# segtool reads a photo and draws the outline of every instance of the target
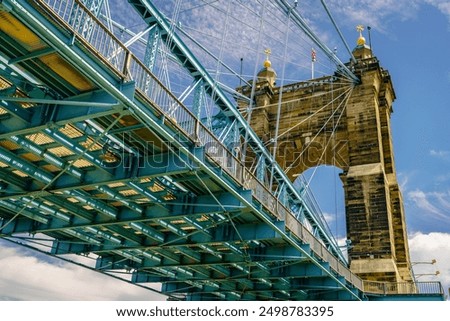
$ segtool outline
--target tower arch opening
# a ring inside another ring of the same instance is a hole
[[[295,179],[294,185],[306,184],[311,191],[326,221],[331,232],[340,246],[343,253],[347,257],[348,253],[347,251],[349,243],[347,236],[345,208],[345,196],[344,187],[340,177],[343,169],[330,165],[319,165],[306,170]]]

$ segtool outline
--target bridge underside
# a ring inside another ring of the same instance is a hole
[[[243,168],[230,160],[224,165],[221,161],[227,155],[220,144],[203,145],[185,129],[199,127],[200,123],[185,110],[169,117],[163,106],[156,104],[130,79],[105,58],[99,55],[81,38],[74,35],[67,26],[42,3],[38,2],[19,8],[4,2],[0,15],[1,55],[0,86],[1,105],[0,160],[0,236],[9,240],[25,242],[35,239],[50,247],[49,254],[66,257],[71,254],[89,255],[96,258],[95,268],[106,273],[129,271],[130,281],[138,283],[162,283],[162,291],[165,295],[190,299],[305,300],[358,300],[362,298],[361,285],[342,263],[337,261],[292,214],[273,198],[276,212],[255,196],[256,188],[265,200],[264,187],[249,176],[243,181]],[[175,102],[169,91],[161,87],[160,91]]]
[[[0,237],[35,247],[55,256],[85,255],[96,259],[91,267],[106,274],[122,273],[134,283],[162,283],[162,293],[172,297],[195,300],[365,300],[362,282],[310,231],[227,151],[178,100],[123,48],[113,58],[105,56],[80,36],[42,1],[3,1],[0,5],[0,223]],[[144,89],[150,82],[159,98],[150,97]],[[141,83],[136,74],[129,75],[139,69],[145,80]]]

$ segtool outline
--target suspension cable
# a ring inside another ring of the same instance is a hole
[[[246,120],[246,124],[249,125],[251,121],[251,117],[253,105],[254,98],[256,90],[257,74],[259,63],[259,54],[255,60],[254,72],[252,84],[250,98],[250,102],[248,106],[248,112]],[[263,18],[265,10],[265,4],[266,0],[263,0],[262,7],[262,12],[260,17],[258,39],[257,43],[258,43],[257,50],[259,53],[261,46],[261,40],[263,32],[264,20]],[[243,147],[241,161],[245,164],[246,160],[247,146],[249,138],[249,130],[245,130],[244,145]]]
[[[344,113],[347,101],[348,101],[349,97],[350,99],[352,88],[348,93],[345,99],[332,114],[325,124],[329,122],[328,121],[332,118],[334,119],[334,115],[336,112],[341,106],[342,105],[343,107],[335,126],[332,131],[332,136],[334,136],[337,127]],[[321,155],[319,159],[319,163],[323,158],[326,150],[331,141],[331,139],[329,139],[326,144]],[[313,173],[309,179],[307,183],[307,187],[309,187],[318,167],[315,167]],[[319,131],[312,141],[316,138],[320,132],[321,131],[325,128],[325,125],[319,130]]]
[[[286,61],[288,42],[289,38],[290,24],[290,17],[292,9],[289,12],[287,25],[284,45],[283,62],[282,74],[281,81],[281,85],[279,90],[279,94],[277,106],[277,113],[275,130],[274,135],[273,148],[272,155],[273,159],[276,159],[276,155],[278,146],[278,134],[280,122],[281,112],[282,100],[283,92],[284,78],[286,66],[285,59]],[[272,191],[272,189],[274,170],[272,166],[272,169],[270,181],[269,190]]]
[[[352,62],[356,63],[356,60],[352,52],[339,28],[336,23],[336,22],[331,13],[329,9],[324,0],[321,0],[321,2],[331,21],[339,35],[351,58]]]
[[[347,101],[351,94],[353,87],[350,87],[344,94],[346,95],[345,98],[338,107],[327,120],[324,125],[323,125],[312,139],[311,142],[313,142],[318,136],[320,132],[324,129],[326,125],[332,118],[336,112],[340,107],[340,106],[344,104],[344,110]],[[290,166],[285,169],[285,173],[288,173],[293,167],[293,166],[303,155],[307,149],[304,149],[294,160]],[[309,187],[310,183],[310,181],[309,181],[306,187]],[[338,124],[342,115],[339,117]],[[323,109],[324,107],[320,108]]]
[[[277,138],[281,137],[289,133],[289,132],[303,124],[304,122],[311,119],[312,118],[327,107],[334,101],[346,95],[353,87],[354,86],[350,86],[350,87],[345,89],[345,91],[338,96],[333,99],[333,101],[326,104],[320,108],[315,112],[293,126],[287,129],[278,136]]]
[[[299,26],[305,33],[323,52],[339,66],[343,73],[345,75],[351,79],[356,83],[360,82],[359,78],[343,64],[333,51],[328,48],[311,29],[306,22],[297,11],[293,10],[292,14],[291,16],[295,24]],[[284,0],[275,0],[282,10],[286,13],[288,13],[291,6]]]

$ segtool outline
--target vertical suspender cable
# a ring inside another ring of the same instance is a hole
[[[214,84],[216,87],[218,82],[219,84],[220,76],[220,69],[221,69],[224,47],[225,40],[227,32],[230,12],[230,8],[232,1],[228,1],[227,3],[228,3],[226,10],[226,14],[222,36],[220,44],[219,53],[217,60],[216,69],[216,73],[214,81]],[[211,98],[215,101],[216,95],[216,91],[214,91]]]
[[[344,75],[356,83],[360,83],[360,80],[346,65],[342,63],[332,50],[329,49],[319,38],[308,25],[305,20],[297,11],[293,11],[291,16],[295,24],[300,27],[307,36],[325,53],[328,57],[334,61],[336,65],[340,68],[343,75]],[[275,1],[285,13],[289,13],[290,7],[286,0],[275,0]]]
[[[290,25],[292,8],[289,11],[288,16],[287,27],[284,46],[283,60],[283,64],[281,80],[281,84],[279,90],[278,104],[277,113],[276,124],[274,136],[274,142],[272,154],[273,159],[276,160],[276,154],[278,146],[278,135],[280,122],[281,112],[282,100],[284,80],[285,76],[286,62],[287,51]],[[273,182],[274,170],[272,166],[269,190],[272,191],[272,186]]]
[[[257,72],[259,64],[259,54],[261,47],[261,40],[263,32],[264,21],[264,17],[266,5],[266,0],[263,0],[261,3],[262,10],[260,16],[259,30],[258,37],[258,44],[256,54],[257,52],[255,63],[253,76],[251,92],[250,96],[250,100],[247,111],[246,126],[250,127],[252,108],[253,108],[253,102],[255,94],[255,88],[257,81]],[[247,147],[249,136],[249,128],[245,129],[244,143],[241,160],[245,164],[246,162],[246,157]]]

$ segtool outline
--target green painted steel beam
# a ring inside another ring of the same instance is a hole
[[[0,178],[3,184],[8,184],[8,186],[4,186],[2,187],[3,191],[0,191],[1,192],[5,192],[6,190],[8,194],[12,194],[19,193],[29,187],[29,179],[24,179],[16,175],[11,175],[10,171],[4,168],[0,168]],[[7,198],[8,201],[12,198]],[[0,193],[1,196],[4,193]]]
[[[116,270],[133,269],[137,268],[138,265],[139,264],[131,260],[127,260],[117,254],[113,256],[112,255],[108,256],[101,256],[96,259],[95,269],[100,271],[101,270]],[[63,243],[60,250],[59,247],[57,254],[62,253],[62,254],[67,253],[71,253],[81,251],[84,249],[73,249],[75,250],[69,249],[70,243]],[[153,259],[157,264],[161,258],[157,256],[153,256]],[[59,246],[59,243],[55,242],[54,241],[53,246]]]
[[[61,253],[68,253],[75,252],[84,253],[82,252],[85,248],[85,246],[86,245],[75,242],[63,242],[55,241],[52,243],[52,247],[50,251],[52,255],[57,255]],[[88,252],[83,252],[86,253]]]
[[[177,266],[180,262],[181,258],[181,255],[176,255],[173,251],[169,250],[166,250],[158,248],[154,248],[151,252],[152,252],[159,256],[162,260],[164,259],[169,262]],[[143,263],[145,259],[144,259],[141,264]]]
[[[40,198],[50,202],[58,207],[66,209],[69,212],[67,213],[72,215],[71,222],[78,221],[90,221],[98,219],[95,212],[88,210],[77,204],[70,201],[66,198],[55,195],[50,195]],[[52,224],[57,224],[58,220],[52,220]],[[38,226],[34,227],[38,229]]]
[[[173,205],[169,201],[166,205],[155,203],[144,207],[142,212],[138,212],[122,206],[114,219],[103,216],[95,215],[95,212],[89,211],[80,206],[65,199],[65,197],[55,194],[47,196],[44,199],[61,207],[67,209],[72,216],[70,222],[61,221],[56,219],[52,220],[47,224],[26,224],[22,227],[18,226],[16,231],[22,233],[47,233],[76,228],[99,227],[105,227],[143,222],[150,222],[158,220],[166,220],[183,219],[187,215],[194,218],[213,213],[223,213],[224,211],[232,213],[241,211],[240,202],[233,197],[233,195],[226,193],[220,193],[213,196],[209,195],[204,195],[189,199],[191,202],[182,206],[177,203]],[[148,231],[154,228],[147,227]],[[156,233],[160,236],[160,232],[153,231]],[[20,202],[16,206],[20,207]],[[220,205],[216,204],[219,200]],[[31,230],[28,228],[32,226]]]
[[[169,140],[173,137],[167,129],[151,115],[151,111],[138,105],[132,100],[118,92],[116,87],[107,82],[105,77],[102,77],[101,73],[95,72],[99,69],[91,68],[88,63],[80,59],[81,56],[72,49],[60,44],[64,44],[61,40],[65,36],[53,31],[54,27],[47,25],[47,29],[40,19],[32,15],[28,14],[19,8],[19,15],[25,17],[28,24],[42,36],[45,35],[47,40],[56,48],[60,49],[61,55],[75,66],[94,79],[99,84],[104,87],[128,107],[129,107],[147,122],[149,127],[153,128],[163,137]],[[204,161],[199,159],[188,150],[182,148],[186,146],[183,142],[178,144],[183,152],[199,163],[201,167],[207,174],[212,176],[224,188],[233,193],[245,203],[246,203],[256,215],[259,211],[236,191],[236,185],[230,180],[226,180],[223,174],[213,171]],[[301,250],[297,242],[284,233],[285,232],[272,223],[267,217],[261,216],[261,219],[288,242],[297,247]],[[27,9],[32,11],[32,7]]]
[[[319,289],[316,291],[310,290],[309,296],[311,300],[335,301],[351,301],[355,300],[355,297],[364,297],[363,293],[359,290],[355,288],[350,288],[347,290],[342,289],[340,290],[323,290]]]
[[[271,269],[269,276],[265,271],[255,273],[255,277],[261,277],[269,280],[273,278],[297,278],[308,277],[306,278],[315,277],[327,277],[330,275],[326,271],[315,263],[316,262],[307,261],[307,263],[300,263],[294,264],[287,266],[279,266],[281,267]],[[326,270],[329,271],[329,267],[325,267]]]
[[[142,242],[143,236],[141,235],[136,234],[133,229],[126,229],[121,226],[117,225],[110,225],[107,227],[102,227],[104,228],[108,231],[112,232],[114,235],[118,235],[125,241],[132,242],[136,244],[141,244]],[[149,228],[152,232],[154,236],[152,239],[156,241],[161,241],[162,238],[163,240],[163,234],[153,229]],[[148,235],[144,236],[148,238]]]
[[[30,93],[29,88],[31,83],[46,84],[49,90],[42,96],[48,98],[48,95],[65,96],[75,94],[79,92],[75,86],[53,71],[42,61],[38,58],[28,59],[22,61],[15,64],[10,64],[7,62],[11,59],[20,58],[28,55],[32,52],[28,51],[28,46],[23,47],[21,42],[18,42],[7,34],[0,31],[0,36],[2,40],[0,44],[0,50],[2,53],[2,57],[0,54],[0,64],[7,66],[7,69],[14,70],[14,75],[19,74],[23,74],[20,70],[27,70],[29,83],[25,87],[17,86],[26,93]],[[13,82],[17,85],[16,81]]]
[[[143,243],[138,245],[133,242],[125,241],[120,245],[106,241],[101,245],[86,245],[86,247],[82,252],[89,252],[101,254],[112,252],[110,251],[136,249],[140,250],[163,251],[166,249],[176,248],[180,246],[211,245],[227,242],[231,243],[236,242],[240,243],[245,241],[264,240],[276,241],[278,239],[282,239],[280,235],[265,224],[245,224],[236,226],[230,223],[223,223],[217,226],[214,225],[210,228],[212,237],[201,233],[195,233],[187,234],[184,238],[169,232],[165,232],[165,238],[164,243],[170,245],[158,244],[153,241],[144,240]],[[276,222],[278,227],[284,226],[284,222]],[[71,253],[75,255],[80,253]],[[72,226],[69,230],[73,228]]]
[[[194,292],[203,292],[230,291],[237,291],[241,292],[245,290],[253,290],[255,283],[245,277],[229,279],[213,279],[206,276],[200,281],[195,276],[190,278],[186,277],[185,278],[177,276],[162,276],[155,273],[154,277],[137,273],[133,273],[131,281],[134,283],[161,283],[161,280],[170,279],[176,279],[177,281],[173,283],[171,282],[166,282],[162,281],[163,292],[170,292],[172,291],[180,293],[192,293],[193,291],[188,289],[203,289]],[[186,284],[190,284],[190,286],[186,286]]]
[[[211,294],[202,294],[195,293],[191,294],[187,294],[185,298],[183,298],[187,301],[214,301],[223,300],[223,295],[221,298],[217,293]],[[245,293],[240,293],[240,297],[239,300],[246,301],[255,301],[262,298],[256,296],[255,294],[251,293],[243,292]],[[268,295],[264,297],[267,301]],[[238,299],[234,298],[233,297],[233,301]]]
[[[210,286],[207,284],[199,287],[187,286],[190,284],[187,281],[175,283],[164,283],[162,288],[163,292],[170,293],[188,293],[193,296],[204,295],[213,295],[218,292],[225,293],[232,291],[237,291],[242,294],[252,294],[256,296],[265,297],[265,299],[312,300],[353,300],[356,298],[350,295],[346,290],[341,287],[333,286],[312,285],[307,288],[302,288],[301,280],[293,280],[288,284],[278,282],[271,285],[254,281],[251,287],[244,287],[239,283],[240,279],[232,279],[229,284],[218,280],[215,281],[218,286]],[[328,282],[329,279],[324,279],[324,282]]]
[[[173,262],[157,252],[152,252],[154,256],[150,258],[146,258],[139,264],[131,260],[124,260],[120,255],[108,255],[97,257],[96,268],[100,269],[103,266],[111,270],[133,269],[140,270],[144,270],[153,266],[161,268],[166,266],[169,268],[180,267],[188,269],[193,269],[202,268],[203,271],[209,271],[223,277],[230,277],[230,267],[224,266],[217,264],[212,265],[206,264],[202,264],[201,261],[211,255],[207,253],[202,253],[198,251],[188,250],[189,248],[185,247],[183,248],[179,247],[178,249],[180,253],[182,253],[179,259],[180,264],[173,264]],[[60,253],[68,253],[66,251],[72,251],[69,249],[63,251]],[[78,251],[82,251],[82,249],[78,249]],[[186,263],[190,261],[190,265]],[[194,256],[192,252],[196,253]]]
[[[274,296],[275,291],[281,294],[275,296],[277,297],[281,296],[285,299],[289,299],[290,288],[288,284],[283,286],[279,284],[272,285],[268,285],[261,283],[253,282],[251,287],[247,287],[247,283],[239,283],[240,280],[245,281],[245,279],[232,279],[234,280],[214,283],[214,286],[210,285],[207,281],[198,282],[199,286],[186,286],[186,284],[190,284],[187,281],[179,283],[164,283],[162,289],[163,292],[170,293],[188,293],[192,294],[194,293],[198,294],[202,293],[204,294],[208,293],[212,294],[217,292],[224,293],[236,292],[241,293],[254,293],[252,294],[264,293],[264,295],[269,295],[269,298]]]
[[[118,106],[117,102],[111,103],[105,103],[93,101],[81,101],[67,100],[45,99],[40,98],[18,97],[0,96],[0,100],[2,100],[6,102],[23,103],[41,105],[52,105],[56,106],[60,109],[67,109],[70,113],[72,110],[69,111],[68,107],[72,107],[71,110],[75,107],[84,107],[107,108],[115,108]],[[29,110],[30,109],[24,109]]]
[[[12,66],[8,65],[7,61],[0,55],[0,77],[7,80],[15,89],[20,88],[28,97],[43,98],[49,96],[46,88],[39,87],[32,83],[29,79],[25,78],[24,74],[19,69]],[[7,93],[9,97],[12,93]]]
[[[32,115],[32,111],[31,113],[30,109],[24,108],[19,104],[12,100],[11,97],[7,96],[0,96],[0,106],[10,114],[16,118],[20,119],[21,121],[29,124],[31,121]]]
[[[165,283],[162,288],[163,292],[172,293],[211,293],[232,294],[236,299],[240,299],[240,293],[245,292],[258,292],[250,288],[248,288],[246,283],[229,282],[217,284],[211,282],[199,283],[201,284],[193,283],[197,286],[185,286],[190,283],[187,282],[185,283],[179,283],[175,284],[169,283],[170,284]],[[266,289],[262,291],[267,291]]]
[[[173,54],[177,56],[184,68],[191,74],[194,79],[203,78],[204,82],[205,92],[214,98],[216,104],[226,116],[230,118],[230,122],[236,119],[239,127],[249,141],[249,145],[254,147],[257,154],[265,155],[267,161],[266,166],[273,167],[272,173],[280,183],[284,182],[288,184],[288,191],[296,199],[300,199],[305,202],[290,182],[285,173],[263,145],[261,141],[256,134],[248,125],[242,114],[238,111],[235,105],[229,100],[221,89],[216,84],[213,79],[177,34],[173,31],[167,19],[160,13],[152,2],[147,0],[133,0],[128,2],[134,6],[137,11],[145,21],[151,18],[152,23],[155,19],[162,30],[165,30],[166,34],[161,38],[169,47]],[[335,250],[335,254],[340,255],[341,259],[345,260],[334,238],[324,225],[325,222],[318,217],[318,214],[309,209],[308,212],[308,217],[311,223],[319,225],[321,234],[323,241],[329,244]]]
[[[18,233],[22,229],[27,229],[29,230],[33,228],[33,223],[37,221],[40,222],[48,222],[48,218],[32,211],[27,210],[17,207],[13,204],[8,203],[5,201],[0,201],[0,213],[3,214],[2,212],[7,212],[7,213],[11,210],[17,210],[17,214],[20,212],[22,217],[19,217],[11,221],[8,219],[8,214],[7,216],[2,215],[0,216],[6,218],[0,222],[0,237],[7,237],[13,234]],[[13,218],[13,214],[10,214],[9,216]],[[7,211],[4,210],[7,209]]]
[[[42,49],[36,50],[30,53],[19,57],[13,58],[11,58],[8,62],[9,65],[18,63],[31,59],[38,58],[55,52],[57,51],[53,48],[46,48]]]
[[[42,184],[47,184],[51,182],[54,177],[54,175],[43,169],[38,167],[32,163],[22,158],[17,156],[14,152],[7,149],[3,147],[0,147],[0,161],[7,165],[28,175],[33,178],[37,181]]]
[[[151,260],[143,260],[141,264],[133,266],[139,270],[143,270],[155,268],[173,268],[177,267],[190,268],[203,268],[216,271],[219,279],[223,278],[223,275],[230,276],[230,270],[235,269],[234,266],[238,265],[247,267],[251,270],[258,267],[257,263],[265,263],[266,265],[277,264],[293,264],[296,262],[301,262],[302,259],[286,259],[278,258],[276,261],[268,259],[256,259],[249,257],[226,253],[222,253],[223,260],[216,260],[209,263],[204,263],[214,257],[207,253],[199,253],[197,257],[193,257],[186,253],[187,247],[185,247],[179,251],[183,256],[175,263],[169,260],[162,259],[158,263]],[[111,262],[121,261],[112,256],[107,256]],[[118,264],[117,268],[121,269],[125,267]],[[123,262],[124,266],[130,263],[128,262]],[[241,270],[239,274],[243,273]]]
[[[152,268],[147,268],[141,271],[139,267],[133,274],[133,278],[134,282],[144,282],[181,283],[188,281],[206,281],[211,280],[215,282],[231,282],[236,281],[240,282],[240,278],[250,281],[255,284],[255,288],[264,288],[268,287],[286,290],[292,287],[292,282],[296,280],[296,286],[300,289],[304,284],[299,280],[308,278],[327,280],[323,281],[310,282],[300,290],[315,286],[323,288],[327,287],[334,290],[344,288],[340,284],[318,269],[316,265],[310,262],[296,263],[289,263],[293,268],[284,270],[282,276],[279,272],[276,266],[269,265],[269,271],[262,270],[251,261],[246,264],[251,267],[249,273],[245,273],[238,269],[229,267],[230,271],[230,275],[226,278],[221,275],[216,273],[212,273],[207,277],[198,275],[188,278],[182,278],[162,277],[154,272]],[[160,266],[155,262],[155,269]]]
[[[131,180],[136,180],[155,177],[176,175],[188,173],[198,170],[198,166],[183,154],[177,155],[173,153],[164,153],[153,155],[146,155],[142,158],[136,159],[135,164],[129,165],[122,162],[114,166],[113,174],[106,173],[102,170],[86,171],[81,182],[77,182],[76,178],[68,177],[56,181],[53,185],[51,190],[54,192],[92,187],[111,184],[127,182]]]
[[[47,107],[40,106],[35,108],[31,122],[20,121],[16,118],[7,119],[2,121],[2,127],[0,131],[0,139],[6,139],[13,135],[28,135],[43,131],[50,127],[55,128],[62,127],[67,124],[75,122],[81,122],[87,120],[115,114],[120,115],[128,114],[124,111],[123,111],[121,107],[108,109],[101,107],[82,107],[72,108],[74,112],[68,113],[63,113],[55,115],[55,116],[51,122],[41,118],[45,113]]]

